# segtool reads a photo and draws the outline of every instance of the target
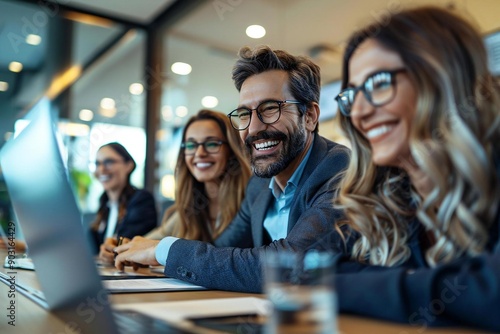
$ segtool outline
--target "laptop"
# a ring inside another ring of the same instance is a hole
[[[6,143],[0,152],[0,164],[14,210],[23,231],[43,294],[38,296],[29,291],[25,291],[25,296],[34,295],[34,300],[76,329],[80,329],[82,333],[112,333],[141,332],[186,333],[162,321],[129,311],[114,317],[109,303],[107,290],[103,288],[81,220],[81,216],[68,179],[68,172],[63,160],[57,135],[55,120],[50,109],[50,101],[43,99],[26,115],[30,122],[18,136]],[[129,322],[121,325],[122,320]]]

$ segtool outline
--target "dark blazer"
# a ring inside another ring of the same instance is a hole
[[[336,287],[340,311],[409,324],[422,332],[429,326],[471,326],[500,332],[500,211],[497,222],[490,230],[490,240],[483,255],[475,257],[464,257],[451,263],[429,268],[424,258],[424,250],[420,241],[425,229],[417,220],[410,227],[410,237],[408,243],[412,252],[409,260],[401,266],[391,268],[378,266],[368,266],[350,261],[346,255],[340,255],[336,278]]]
[[[142,236],[157,226],[157,213],[154,198],[151,193],[142,189],[136,191],[130,199],[126,209],[126,213],[122,220],[117,223],[117,236],[122,236],[128,238],[132,238],[138,235]],[[91,232],[97,250],[104,240],[105,230],[99,233],[98,231],[92,230]]]
[[[334,232],[334,223],[341,213],[333,208],[332,202],[339,173],[347,167],[349,156],[349,149],[316,135],[312,147],[312,151],[291,204],[288,225],[288,234],[286,238],[271,242],[263,227],[263,222],[268,207],[273,199],[269,186],[270,179],[254,177],[250,180],[240,209],[237,215],[222,235],[215,241],[218,247],[204,242],[180,239],[174,242],[170,249],[165,269],[166,276],[180,279],[213,289],[252,292],[262,292],[262,276],[259,255],[265,251],[288,249],[298,251],[307,249],[318,242],[319,237]]]

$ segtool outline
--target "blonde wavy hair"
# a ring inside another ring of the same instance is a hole
[[[457,15],[443,9],[432,7],[423,7],[400,12],[391,16],[384,24],[374,23],[353,34],[348,43],[344,58],[342,88],[346,87],[349,81],[349,60],[359,45],[369,38],[375,40],[386,48],[399,54],[404,63],[418,95],[415,115],[409,141],[413,162],[432,181],[433,189],[423,200],[413,188],[405,171],[398,168],[377,166],[372,162],[370,144],[353,126],[349,118],[339,114],[341,126],[352,143],[351,161],[344,177],[336,204],[346,212],[346,223],[361,235],[352,249],[353,259],[375,265],[392,266],[400,264],[409,258],[410,250],[407,244],[409,223],[417,218],[436,241],[426,251],[426,260],[432,266],[450,261],[464,255],[473,256],[482,252],[488,240],[488,230],[495,220],[500,202],[499,179],[495,165],[498,161],[500,138],[500,101],[499,86],[487,68],[487,56],[481,36],[471,24]]]
[[[220,206],[218,227],[213,231],[210,230],[207,221],[210,198],[206,192],[203,183],[196,180],[187,167],[183,151],[179,151],[175,173],[176,180],[175,203],[164,214],[164,220],[171,216],[176,210],[178,214],[173,229],[173,236],[194,240],[199,240],[211,242],[219,236],[230,223],[238,211],[244,197],[245,189],[251,174],[248,157],[243,149],[242,142],[237,131],[231,125],[228,117],[220,112],[203,109],[190,118],[184,128],[182,135],[184,141],[186,132],[192,123],[203,120],[212,120],[218,125],[224,135],[230,149],[230,156],[226,166],[226,172],[221,176],[218,195]]]

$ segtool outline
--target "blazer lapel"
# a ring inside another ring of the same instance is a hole
[[[312,151],[309,157],[309,159],[304,169],[291,204],[288,227],[287,232],[289,233],[299,218],[303,210],[300,205],[296,205],[297,200],[305,195],[304,192],[304,185],[314,172],[317,167],[321,162],[325,155],[327,150],[327,143],[322,137],[315,133],[315,136],[312,147]]]
[[[268,187],[269,183],[268,181],[265,185],[265,188],[263,187],[261,195],[256,199],[253,206],[255,209],[252,213],[252,235],[254,247],[258,247],[263,245],[264,220],[266,216],[267,210],[271,202],[272,198],[272,194]]]

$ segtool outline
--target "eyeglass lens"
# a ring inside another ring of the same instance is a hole
[[[188,141],[184,143],[184,152],[189,155],[195,153],[198,148],[199,145],[202,145],[204,149],[207,153],[217,153],[224,142],[220,141],[210,140],[211,141],[207,141],[200,143],[193,141]]]
[[[102,165],[105,169],[109,168],[113,165],[119,162],[119,160],[113,159],[105,159],[102,161],[96,161],[95,164],[96,168],[97,168]]]
[[[281,103],[278,101],[265,101],[257,106],[256,111],[259,118],[264,124],[270,124],[274,123],[279,120],[280,115],[280,111]],[[233,126],[238,129],[246,129],[249,125],[251,118],[252,114],[252,110],[245,108],[239,108],[232,112],[230,118]]]
[[[361,90],[370,103],[375,106],[381,106],[391,101],[395,93],[394,76],[396,72],[383,71],[376,73],[368,78],[366,80],[362,85],[354,88],[347,88],[338,95],[336,99],[340,108],[344,115],[350,115],[352,106],[353,105],[358,92]]]

